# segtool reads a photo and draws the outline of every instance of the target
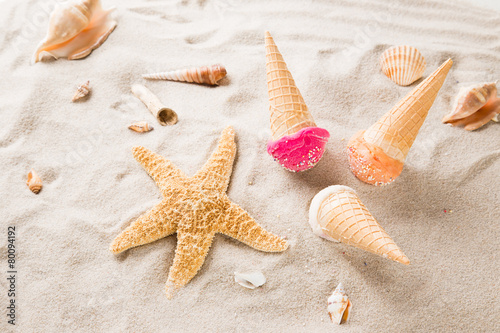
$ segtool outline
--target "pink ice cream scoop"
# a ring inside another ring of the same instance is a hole
[[[268,153],[279,163],[289,171],[302,171],[312,168],[321,158],[324,152],[324,148],[330,136],[327,130],[317,127],[294,80],[269,32],[266,32],[266,67],[269,98],[272,139],[267,146]]]
[[[302,171],[312,168],[321,158],[324,152],[324,148],[330,136],[329,132],[327,130],[317,127],[306,127],[291,135],[287,135],[275,141],[269,141],[267,145],[267,150],[270,155],[287,170],[295,172]]]

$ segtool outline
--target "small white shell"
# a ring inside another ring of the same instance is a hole
[[[258,271],[250,271],[252,272],[245,273],[241,273],[235,272],[235,282],[239,283],[242,286],[249,289],[254,289],[261,286],[266,283],[266,279],[262,272]]]
[[[495,115],[492,119],[492,121],[496,122],[500,122],[500,114]]]
[[[327,309],[329,313],[330,318],[332,322],[339,324],[348,320],[350,310],[352,306],[350,301],[345,293],[342,283],[339,284],[332,294],[328,299],[328,305]]]
[[[398,46],[390,48],[383,52],[380,58],[380,62],[382,70],[386,76],[399,85],[406,86],[411,84],[423,76],[426,66],[425,59],[417,49],[413,47],[404,45],[405,46]]]

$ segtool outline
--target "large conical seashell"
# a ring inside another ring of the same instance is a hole
[[[145,121],[140,121],[142,122],[137,122],[130,125],[128,128],[136,132],[140,132],[139,133],[152,131],[154,129],[149,123]]]
[[[90,81],[86,81],[86,82],[80,85],[77,89],[72,99],[72,102],[74,102],[88,95],[90,91]]]
[[[356,177],[367,183],[377,185],[386,185],[395,180],[401,172],[407,155],[444,81],[453,63],[450,58],[440,66],[437,70],[424,80],[412,91],[399,102],[377,122],[365,131],[358,132],[350,140],[347,147],[350,166]]]
[[[404,264],[408,265],[410,261],[375,219],[361,201],[354,190],[346,186],[335,185],[326,188],[319,192],[313,199],[310,206],[309,215],[309,222],[315,234],[326,239],[344,243]]]
[[[267,151],[274,159],[289,171],[303,171],[311,168],[318,163],[323,155],[325,146],[330,136],[327,130],[317,127],[311,114],[278,48],[269,32],[265,34],[267,84],[269,97],[270,124],[273,139],[267,143]]]
[[[227,73],[225,67],[221,65],[214,65],[212,66],[195,67],[188,69],[183,69],[172,71],[156,73],[146,74],[143,75],[143,78],[149,79],[162,80],[166,80],[188,82],[193,82],[201,84],[216,85],[219,80],[226,76]]]
[[[36,194],[38,194],[42,188],[42,181],[40,178],[33,169],[28,173],[27,180],[27,185],[32,192]]]
[[[386,76],[399,85],[406,86],[411,84],[422,77],[426,67],[426,63],[424,58],[416,48],[409,46],[397,46],[388,49],[381,54],[380,61],[382,70]]]
[[[465,125],[465,129],[470,131],[477,129],[496,117],[496,115],[500,114],[500,98],[497,97],[497,89],[495,81],[490,83],[483,83],[461,88],[456,98],[454,107],[452,112],[443,118],[443,123],[448,123],[454,126],[459,125]]]
[[[342,283],[339,284],[328,299],[328,305],[327,309],[331,320],[333,323],[340,324],[347,321],[349,317],[350,310],[352,306],[350,301],[345,293]]]
[[[46,37],[39,44],[32,58],[32,63],[39,62],[46,54],[55,58],[79,59],[86,56],[103,43],[116,26],[117,22],[111,19],[110,14],[113,9],[105,10],[101,7],[100,0],[74,0],[61,4],[57,4],[54,10],[51,14],[49,22],[49,28]]]

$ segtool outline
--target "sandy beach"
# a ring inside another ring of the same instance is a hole
[[[500,222],[500,123],[491,122],[473,133],[440,123],[449,111],[460,87],[476,82],[490,82],[500,79],[500,10],[452,0],[399,1],[242,1],[236,0],[168,1],[101,0],[105,8],[116,6],[114,16],[118,24],[105,43],[84,59],[29,63],[37,44],[44,37],[55,0],[0,1],[0,75],[0,160],[1,231],[0,236],[0,332],[333,332],[500,332]],[[235,129],[238,150],[228,191],[229,198],[249,212],[264,228],[287,239],[291,247],[281,253],[263,253],[226,236],[217,234],[200,272],[170,301],[164,295],[165,284],[177,244],[175,235],[115,255],[108,249],[114,238],[139,216],[157,204],[162,198],[158,187],[132,155],[132,147],[141,145],[169,159],[190,177],[206,162],[216,145],[221,132],[229,124]],[[401,177],[388,186],[377,187],[360,182],[350,171],[346,151],[347,141],[359,130],[368,128],[422,80],[407,87],[398,86],[380,71],[379,55],[390,46],[411,45],[419,49],[427,61],[424,79],[450,57],[454,63],[407,158]],[[281,167],[265,152],[270,136],[264,41],[264,32],[270,30],[318,126],[328,129],[331,136],[322,160],[310,171],[292,174]],[[329,185],[351,186],[411,262],[409,267],[343,244],[330,242],[313,234],[308,222],[308,209],[314,195]],[[229,74],[215,87],[166,81],[144,80],[141,74],[221,63]],[[129,89],[137,82],[146,86],[179,115],[178,124],[163,127]],[[329,321],[326,300],[340,281],[353,305],[349,321],[339,326]],[[16,265],[15,326],[8,323],[9,290],[8,227],[15,227]],[[256,290],[245,289],[234,281],[234,271],[261,270],[268,282]],[[43,188],[37,196],[26,187],[26,176],[33,167],[43,180]],[[70,102],[78,85],[90,79],[91,94],[82,102]],[[132,122],[145,120],[155,127],[150,133],[134,133],[127,128]]]

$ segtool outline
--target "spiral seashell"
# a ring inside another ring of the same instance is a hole
[[[214,65],[212,66],[195,67],[188,69],[184,69],[172,71],[156,73],[146,74],[143,75],[143,78],[149,79],[162,80],[166,80],[188,82],[193,82],[201,84],[216,85],[219,80],[226,76],[227,73],[225,67],[221,65]]]
[[[26,183],[29,188],[33,193],[38,194],[42,188],[42,181],[40,178],[33,169],[28,173],[27,179],[27,183]]]
[[[140,121],[142,122],[137,122],[130,125],[128,128],[136,132],[140,132],[139,133],[152,131],[154,128],[145,121]]]
[[[340,283],[336,288],[332,294],[328,299],[328,305],[327,309],[331,320],[333,323],[340,324],[347,321],[349,316],[350,308],[351,310],[352,305],[350,301],[345,293],[342,283]]]
[[[117,25],[116,21],[112,19],[110,14],[114,8],[105,11],[101,5],[100,0],[72,0],[61,4],[57,4],[50,16],[48,32],[45,37],[39,44],[32,58],[32,63],[36,63],[48,55],[56,59],[60,58],[77,59],[84,58],[103,43],[111,33]]]
[[[404,45],[406,46],[398,46],[390,48],[383,52],[380,58],[380,62],[382,70],[386,76],[399,85],[406,86],[411,84],[420,78],[421,78],[426,68],[426,63],[424,58],[416,48]]]
[[[481,83],[466,87],[462,87],[456,97],[452,112],[443,118],[442,122],[450,124],[453,126],[464,125],[464,129],[471,131],[479,128],[491,120],[495,121],[500,113],[500,99],[497,95],[497,91],[496,82],[490,82],[488,83]]]
[[[74,95],[72,99],[72,102],[74,102],[88,95],[90,91],[90,83],[91,82],[87,81],[86,82],[80,85]]]

